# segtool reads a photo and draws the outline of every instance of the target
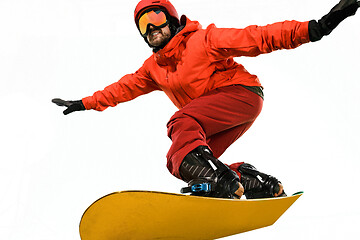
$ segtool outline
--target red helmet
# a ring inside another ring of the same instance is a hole
[[[136,25],[138,24],[137,22],[143,11],[151,7],[158,7],[166,10],[170,17],[177,19],[178,22],[179,20],[178,14],[177,12],[173,5],[167,0],[141,0],[137,5],[134,12],[134,18]]]

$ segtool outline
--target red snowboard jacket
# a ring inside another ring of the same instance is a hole
[[[243,29],[225,28],[218,28],[213,24],[209,25],[206,29],[202,29],[200,24],[196,21],[192,21],[183,16],[180,21],[187,24],[165,47],[148,58],[140,69],[134,73],[123,76],[119,81],[112,84],[101,91],[97,91],[93,95],[82,99],[85,108],[102,111],[110,106],[114,106],[119,103],[131,100],[141,95],[156,90],[163,90],[173,103],[180,109],[194,99],[216,88],[236,84],[240,84],[248,86],[261,86],[257,76],[251,74],[241,65],[235,62],[233,58],[243,56],[254,56],[280,49],[291,49],[309,41],[308,22],[286,21],[264,26],[250,26]]]

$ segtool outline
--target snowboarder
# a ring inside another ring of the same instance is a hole
[[[58,98],[51,100],[57,105],[66,107],[65,115],[77,111],[94,109],[100,111],[156,90],[164,91],[179,110],[171,118],[167,125],[169,138],[173,141],[167,156],[167,167],[174,176],[188,183],[189,187],[183,188],[183,192],[191,192],[196,195],[229,198],[240,198],[243,194],[248,198],[276,197],[285,195],[281,182],[274,177],[260,172],[253,166],[247,163],[224,164],[218,159],[228,147],[246,132],[254,122],[262,109],[263,97],[263,89],[256,75],[249,74],[242,65],[234,61],[233,57],[248,56],[255,56],[281,49],[293,49],[305,43],[318,41],[324,36],[329,35],[338,24],[346,18],[355,14],[360,5],[357,0],[342,0],[321,19],[304,22],[290,21],[279,22],[265,26],[250,26],[243,29],[217,28],[212,24],[205,29],[196,21],[192,21],[183,15],[180,19],[174,6],[167,0],[142,0],[137,4],[134,14],[135,23],[140,33],[153,52],[140,69],[134,73],[123,76],[120,80],[89,96],[76,101],[65,101]]]

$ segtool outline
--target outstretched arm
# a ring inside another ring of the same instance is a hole
[[[129,74],[122,77],[119,81],[112,84],[108,86],[103,90],[95,92],[92,96],[86,97],[80,100],[74,101],[65,101],[61,99],[57,98],[51,101],[59,106],[63,106],[68,108],[62,112],[66,115],[75,111],[88,110],[93,109],[98,111],[102,111],[111,106],[115,106],[119,103],[128,101],[133,99],[139,96],[150,92],[156,90],[161,90],[158,86],[151,78],[147,73],[146,69],[147,68],[143,66],[137,71],[133,74]]]
[[[98,111],[102,111],[109,107],[109,106],[113,107],[120,103],[132,100],[141,95],[146,94],[155,90],[160,90],[159,86],[148,76],[142,68],[133,74],[129,74],[122,77],[119,81],[112,84],[108,86],[104,89],[96,92],[91,96],[83,98],[82,101],[86,109],[93,109]]]
[[[255,25],[249,26],[243,29],[225,28],[215,28],[214,26],[207,28],[207,44],[210,57],[214,60],[220,60],[232,57],[248,56],[252,57],[282,49],[292,49],[309,42],[308,26],[308,22],[289,21],[285,21],[263,26],[257,26]]]
[[[309,22],[287,21],[270,24],[266,26],[250,26],[243,29],[235,29],[217,28],[213,25],[208,27],[207,31],[206,40],[209,56],[215,61],[230,57],[251,56],[255,56],[281,49],[292,49],[310,41],[318,41],[324,36],[329,34],[346,18],[355,14],[360,5],[357,0],[341,0],[338,4],[333,7],[329,13],[317,21],[313,20]]]

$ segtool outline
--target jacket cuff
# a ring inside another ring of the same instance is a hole
[[[95,106],[92,106],[91,101],[92,103],[92,96],[88,96],[90,97],[86,97],[82,99],[82,102],[86,110],[95,109]]]

